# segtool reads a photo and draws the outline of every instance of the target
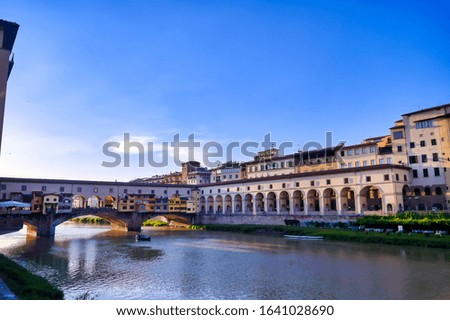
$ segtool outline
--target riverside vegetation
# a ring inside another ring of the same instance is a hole
[[[190,228],[198,230],[219,231],[253,233],[280,234],[315,236],[322,236],[327,240],[347,241],[365,243],[373,243],[397,245],[406,245],[450,249],[450,236],[447,235],[450,225],[450,215],[446,214],[436,214],[432,213],[424,215],[412,212],[408,212],[392,216],[369,216],[358,218],[356,222],[352,223],[337,223],[311,222],[306,223],[302,226],[266,225],[220,225],[216,224],[204,225],[194,225]],[[399,232],[398,227],[402,226],[404,232]]]
[[[39,276],[33,274],[20,265],[1,254],[0,255],[0,277],[14,294],[21,300],[62,300],[64,296],[63,292],[51,284],[45,279]]]

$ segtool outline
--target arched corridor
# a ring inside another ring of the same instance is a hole
[[[383,210],[383,206],[382,195],[381,191],[378,187],[372,186],[366,186],[361,190],[360,194],[361,208],[361,212],[363,213],[366,211],[379,211]]]

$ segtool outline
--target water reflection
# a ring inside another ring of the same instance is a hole
[[[71,226],[59,226],[55,238],[28,238],[23,232],[0,236],[0,251],[12,257],[31,270],[45,277],[64,290],[66,297],[70,299],[88,291],[102,299],[450,299],[450,252],[446,250],[332,242],[294,241],[268,236],[155,229],[147,230],[152,236],[152,242],[135,242],[134,236],[101,228]]]

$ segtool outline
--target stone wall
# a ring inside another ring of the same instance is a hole
[[[243,215],[209,214],[205,214],[203,215],[197,215],[194,220],[195,224],[249,224],[272,225],[285,225],[285,219],[290,220],[299,220],[301,224],[308,222],[324,222],[328,223],[347,222],[355,221],[360,215]]]

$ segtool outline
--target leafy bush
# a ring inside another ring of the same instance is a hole
[[[406,213],[401,213],[394,216],[368,216],[357,219],[357,224],[363,225],[367,228],[372,228],[397,229],[399,225],[402,225],[405,231],[418,230],[435,230],[450,231],[450,214],[438,213],[420,214],[413,212],[404,212]]]
[[[158,220],[150,220],[152,219],[145,221],[143,224],[143,226],[150,226],[155,227],[168,226],[168,224],[169,223]]]

